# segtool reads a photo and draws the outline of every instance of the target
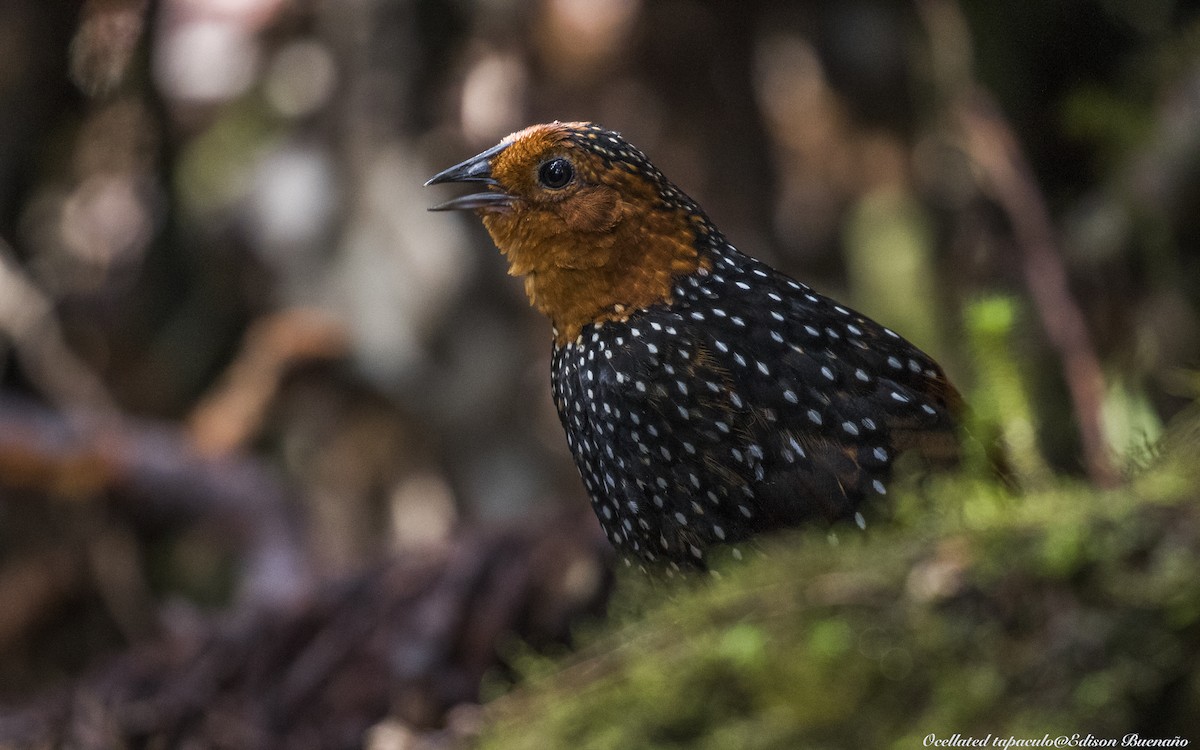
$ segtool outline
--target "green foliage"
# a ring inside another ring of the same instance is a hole
[[[968,431],[982,445],[996,445],[1003,453],[1003,461],[1010,465],[1015,476],[1025,484],[1039,484],[1048,481],[1049,471],[1038,447],[1034,410],[1025,375],[1021,370],[1018,359],[1013,356],[1015,333],[1020,316],[1019,303],[1011,297],[997,295],[977,300],[965,310],[965,326],[975,371],[976,385],[972,401],[971,426]]]
[[[937,320],[938,310],[936,247],[933,223],[928,213],[914,195],[898,190],[877,189],[864,195],[848,213],[843,232],[844,248],[848,273],[855,296],[854,302],[863,312],[904,332],[908,339],[940,360],[945,359],[946,349]]]
[[[835,545],[817,530],[776,541],[760,557],[723,568],[719,577],[674,587],[629,580],[636,603],[618,605],[627,612],[646,608],[638,619],[614,625],[568,666],[542,675],[494,704],[483,748],[914,748],[930,733],[1033,736],[1081,733],[1118,738],[1134,730],[1145,736],[1198,736],[1200,725],[1200,514],[1197,503],[1195,424],[1175,429],[1168,453],[1126,487],[1102,493],[1075,481],[1050,481],[1028,494],[1016,494],[991,481],[965,476],[939,478],[899,498],[895,520],[861,534],[841,531]]]

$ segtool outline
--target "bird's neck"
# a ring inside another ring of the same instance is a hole
[[[636,311],[671,300],[676,279],[710,267],[712,262],[697,249],[696,234],[688,217],[666,212],[660,215],[618,222],[604,232],[541,233],[531,238],[519,222],[485,221],[492,237],[509,261],[509,274],[523,276],[529,303],[552,320],[556,344],[563,345],[577,338],[586,325],[626,319]]]

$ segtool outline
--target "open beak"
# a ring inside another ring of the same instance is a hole
[[[424,185],[428,186],[443,183],[458,182],[482,183],[493,189],[486,192],[474,193],[459,197],[430,208],[429,211],[470,210],[474,209],[491,210],[502,210],[512,205],[515,198],[499,189],[499,184],[491,175],[490,160],[511,144],[502,143],[443,171],[429,179]]]

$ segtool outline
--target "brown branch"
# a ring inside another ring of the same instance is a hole
[[[963,98],[956,108],[957,121],[965,138],[966,151],[979,171],[982,185],[1008,217],[1020,253],[1022,271],[1038,316],[1054,349],[1058,352],[1078,425],[1085,467],[1092,482],[1100,486],[1111,486],[1119,480],[1107,443],[1102,422],[1104,379],[1100,362],[1090,338],[1082,311],[1070,290],[1067,272],[1057,247],[1055,230],[1043,198],[1012,129],[981,90]]]
[[[111,419],[118,415],[118,409],[102,381],[69,347],[54,311],[54,303],[23,271],[7,244],[0,240],[0,344],[5,337],[12,342],[18,358],[30,379],[52,400],[65,411],[94,418]]]
[[[946,103],[945,112],[962,137],[964,150],[978,171],[982,187],[1006,215],[1021,256],[1021,270],[1040,321],[1060,359],[1080,435],[1084,465],[1091,482],[1107,487],[1119,481],[1102,425],[1104,378],[1098,355],[1090,339],[1083,314],[1070,289],[1068,275],[1057,246],[1055,228],[1039,188],[1013,130],[977,81],[972,70],[972,47],[970,29],[959,5],[949,0],[918,0],[915,7],[925,28],[932,72]]]
[[[346,335],[341,326],[316,311],[298,308],[282,311],[258,321],[249,328],[236,358],[226,371],[219,385],[207,394],[191,414],[188,428],[198,449],[205,455],[223,455],[246,446],[260,428],[266,413],[278,392],[282,379],[291,369],[304,362],[336,359],[345,356],[348,350]]]
[[[0,397],[0,489],[22,489],[85,500],[105,494],[154,515],[184,523],[209,520],[229,529],[228,537],[245,565],[243,596],[284,602],[305,593],[310,583],[305,554],[291,518],[292,496],[277,476],[246,455],[208,456],[199,453],[185,433],[175,426],[135,420],[106,420],[102,425],[86,420],[73,420],[30,403]]]

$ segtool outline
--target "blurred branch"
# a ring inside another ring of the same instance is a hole
[[[1082,310],[1070,289],[1068,275],[1056,241],[1056,229],[1035,178],[1013,129],[972,74],[972,47],[969,27],[958,4],[949,0],[918,0],[916,8],[925,28],[934,76],[946,101],[945,107],[952,126],[962,138],[962,146],[978,171],[981,187],[1004,212],[1021,255],[1020,266],[1038,317],[1060,359],[1079,430],[1085,468],[1091,481],[1098,486],[1111,486],[1119,480],[1106,439],[1102,418],[1105,384],[1100,361],[1090,337]]]
[[[0,334],[12,341],[17,356],[30,380],[38,385],[46,396],[56,403],[63,411],[101,418],[115,418],[119,410],[101,381],[91,369],[70,350],[54,312],[54,303],[23,272],[8,245],[0,239]]]
[[[1119,480],[1106,442],[1102,418],[1104,379],[1098,355],[1091,341],[1082,311],[1070,291],[1067,273],[1055,242],[1055,230],[1040,191],[1011,127],[981,91],[975,96],[959,104],[956,112],[969,156],[980,171],[983,185],[1007,216],[1022,256],[1021,267],[1036,310],[1051,344],[1058,352],[1078,425],[1086,469],[1090,479],[1099,486],[1111,486]]]
[[[197,448],[203,454],[213,456],[227,454],[247,445],[261,426],[267,410],[277,394],[283,378],[293,368],[306,362],[337,359],[349,353],[346,336],[341,327],[318,311],[306,309],[291,309],[276,313],[254,323],[245,335],[241,349],[219,383],[193,410],[187,426]]]
[[[94,96],[108,94],[125,79],[144,28],[148,4],[147,0],[89,0],[83,7],[78,30],[71,44],[71,77],[84,92]]]
[[[106,493],[139,506],[146,518],[160,517],[183,523],[208,518],[228,528],[243,560],[242,597],[284,603],[307,593],[311,583],[305,555],[290,518],[291,496],[279,479],[253,459],[245,456],[210,457],[199,454],[179,428],[129,420],[111,420],[102,426],[73,424],[65,417],[14,399],[0,399],[0,488],[31,489],[71,497],[90,497]]]

